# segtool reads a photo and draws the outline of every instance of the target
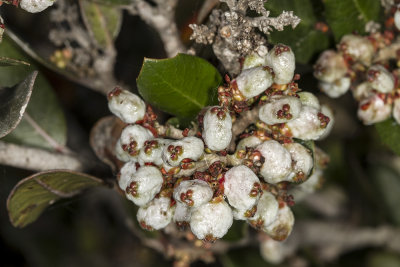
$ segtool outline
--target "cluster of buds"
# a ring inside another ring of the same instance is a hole
[[[198,116],[196,126],[191,129],[169,131],[164,129],[172,126],[159,124],[151,108],[135,95],[118,87],[108,94],[110,110],[127,124],[123,130],[115,148],[116,157],[125,163],[119,173],[118,183],[127,198],[139,206],[137,218],[141,227],[147,230],[159,230],[174,222],[180,229],[189,229],[199,240],[214,241],[227,233],[234,220],[243,220],[256,229],[264,232],[275,240],[282,241],[288,237],[294,224],[294,216],[290,208],[295,201],[288,191],[312,179],[313,186],[321,181],[321,170],[327,164],[326,156],[320,165],[322,152],[317,153],[309,144],[326,136],[332,127],[333,121],[332,113],[328,107],[321,105],[315,96],[307,92],[301,92],[296,82],[299,78],[295,73],[295,57],[290,47],[280,44],[262,55],[255,53],[244,59],[241,73],[233,79],[226,77],[226,83],[218,89],[219,105],[204,108]]]
[[[400,29],[400,11],[397,6],[390,9],[389,16],[385,24],[386,28],[383,32],[374,32],[367,36],[363,36],[351,34],[343,36],[340,42],[337,46],[337,51],[329,50],[323,52],[317,61],[314,67],[314,76],[320,80],[320,89],[330,97],[336,98],[344,94],[350,89],[355,99],[358,103],[358,118],[366,125],[371,125],[386,120],[392,116],[400,125],[400,90],[398,82],[399,77],[400,56],[399,51],[400,47],[400,43],[397,37]]]
[[[2,0],[4,1],[0,1],[0,5],[4,2],[7,4],[11,4],[17,6],[19,5],[21,9],[23,9],[28,12],[33,13],[35,13],[40,12],[53,5],[56,0]]]

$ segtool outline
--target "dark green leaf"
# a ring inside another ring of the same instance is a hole
[[[14,59],[6,57],[0,57],[0,67],[9,66],[25,65],[29,66],[30,64],[24,61]]]
[[[104,48],[111,47],[115,38],[119,32],[122,20],[122,12],[120,9],[92,2],[89,2],[85,0],[81,0],[80,3],[82,16],[84,19],[85,24],[88,30],[94,39],[100,46]]]
[[[100,179],[81,173],[63,170],[53,170],[35,174],[20,181],[11,192],[7,201],[7,207],[10,220],[13,226],[22,228],[36,220],[46,208],[54,203],[58,200],[65,198],[69,198],[74,196],[86,189],[105,184]]]
[[[339,41],[343,35],[354,32],[363,33],[365,32],[365,24],[370,21],[379,22],[381,13],[381,8],[380,1],[374,0],[326,0],[325,5],[326,19],[335,37],[336,41]]]
[[[234,221],[231,227],[228,232],[223,238],[223,240],[230,242],[233,242],[238,241],[245,237],[248,233],[248,228],[249,224],[247,222],[238,220],[234,220]]]
[[[400,199],[400,174],[390,167],[388,166],[375,164],[370,168],[371,177],[374,181],[377,188],[376,189],[379,194],[379,196],[387,208],[390,218],[398,225],[400,225],[400,211],[399,207]]]
[[[2,139],[4,141],[50,149],[58,149],[66,144],[66,124],[63,112],[53,91],[50,85],[43,76],[39,74],[36,80],[29,104],[26,110],[23,118],[16,129]],[[38,67],[32,64],[29,66],[24,65],[4,67],[0,68],[0,86],[5,87],[11,87],[17,84]],[[8,57],[29,62],[29,60],[12,42],[9,38],[5,37],[0,46],[0,56]]]
[[[400,125],[398,125],[393,119],[389,119],[385,121],[375,124],[375,127],[381,139],[381,141],[397,154],[400,155]]]
[[[33,72],[23,81],[17,85],[13,87],[7,87],[0,89],[0,138],[8,134],[15,129],[21,120],[26,108],[31,95],[34,84],[37,74],[37,72]]]
[[[137,85],[140,93],[145,100],[151,104],[166,112],[181,118],[190,118],[194,116],[205,106],[215,103],[217,99],[216,94],[218,86],[221,82],[222,78],[216,69],[209,63],[201,58],[184,54],[179,54],[173,58],[160,60],[145,58],[140,74],[137,80]]]
[[[270,34],[269,38],[272,43],[282,43],[291,46],[296,56],[296,61],[300,63],[308,63],[312,56],[326,49],[329,45],[329,37],[324,33],[318,30],[316,30],[315,25],[317,21],[311,0],[282,0],[278,1],[269,1],[265,4],[265,8],[271,11],[271,16],[277,16],[283,12],[281,11],[293,11],[295,15],[301,18],[300,24],[294,29],[288,27],[283,31],[274,31]]]

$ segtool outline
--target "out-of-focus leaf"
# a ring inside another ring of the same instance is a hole
[[[43,76],[39,74],[34,85],[32,94],[23,118],[16,129],[2,139],[4,141],[33,146],[52,150],[62,148],[66,143],[66,124],[64,114],[54,93],[50,85]],[[33,64],[29,66],[24,65],[4,67],[0,68],[0,86],[5,87],[11,87],[17,84],[38,67]],[[7,57],[29,62],[29,60],[12,42],[8,37],[4,37],[0,47],[0,57]]]
[[[38,72],[34,72],[24,79],[25,80],[13,87],[0,88],[0,138],[8,134],[15,129],[21,120],[26,108],[32,92],[33,86]]]
[[[94,126],[91,131],[90,136],[90,144],[98,158],[115,170],[118,165],[118,161],[115,155],[115,146],[125,125],[121,120],[114,116],[107,116],[98,121]]]
[[[311,0],[281,0],[279,1],[268,1],[265,5],[266,9],[271,11],[271,16],[277,16],[284,11],[293,11],[295,15],[301,18],[300,24],[294,29],[286,27],[284,31],[278,31],[274,30],[270,35],[269,38],[272,43],[283,43],[290,46],[293,50],[295,54],[297,63],[308,63],[312,56],[326,49],[329,45],[329,39],[328,35],[315,28],[315,24],[317,23],[317,19],[314,14],[313,5]]]
[[[244,236],[248,234],[248,228],[249,224],[244,221],[236,220],[235,219],[231,227],[228,232],[223,238],[223,240],[231,242],[233,242],[241,240]]]
[[[82,192],[83,190],[104,184],[101,179],[81,173],[64,170],[53,170],[35,174],[20,181],[11,192],[7,200],[7,207],[10,220],[13,226],[22,228],[36,220],[46,208],[54,203],[58,200],[72,197]]]
[[[84,20],[86,26],[92,36],[100,46],[104,48],[111,47],[113,43],[115,37],[118,35],[122,21],[122,11],[116,7],[106,6],[98,3],[90,2],[85,0],[81,0],[80,3],[81,9],[81,13]]]
[[[29,66],[30,64],[24,61],[20,60],[18,60],[6,57],[0,57],[0,67],[9,66],[25,65]]]
[[[381,13],[381,8],[380,1],[374,0],[328,0],[324,1],[325,5],[326,20],[331,28],[334,35],[336,41],[339,41],[343,35],[354,32],[355,31],[359,33],[365,33],[365,26],[367,22],[372,21],[379,22]]]
[[[400,266],[400,259],[399,255],[393,253],[385,252],[376,252],[369,256],[367,262],[367,267],[396,267]]]
[[[393,119],[389,119],[385,121],[375,124],[375,127],[381,139],[381,141],[397,154],[400,155],[400,125],[398,125]]]
[[[399,207],[400,199],[400,174],[393,169],[387,166],[382,165],[374,164],[371,168],[370,172],[376,186],[377,186],[376,190],[380,193],[379,196],[384,203],[388,210],[388,213],[392,220],[398,225],[400,225],[400,211]]]
[[[216,94],[218,86],[222,82],[222,77],[215,68],[205,60],[198,57],[183,54],[179,54],[173,58],[160,60],[145,58],[141,71],[137,80],[137,84],[140,93],[146,101],[164,111],[180,118],[190,118],[196,115],[203,107],[216,102],[217,100]]]

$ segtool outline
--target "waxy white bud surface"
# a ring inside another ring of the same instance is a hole
[[[191,216],[191,208],[185,204],[180,203],[182,202],[177,202],[176,205],[175,212],[173,217],[173,221],[176,223],[180,224],[181,223],[185,223],[189,224]]]
[[[379,122],[383,121],[390,117],[392,110],[392,106],[386,102],[377,95],[372,96],[363,100],[359,104],[358,112],[357,114],[359,119],[366,125],[370,125]]]
[[[269,192],[265,191],[263,191],[263,193],[257,205],[257,210],[253,217],[249,219],[249,221],[252,225],[262,229],[272,224],[277,218],[279,208],[279,204],[276,199],[274,195]]]
[[[115,154],[118,160],[125,162],[131,161],[135,161],[136,163],[136,157],[134,157],[130,156],[128,152],[123,150],[121,144],[120,139],[119,139],[116,144],[115,147]]]
[[[277,44],[269,52],[267,56],[267,62],[268,66],[272,67],[274,74],[274,82],[278,84],[286,84],[292,81],[294,75],[295,67],[295,57],[293,52],[290,47],[282,44]]]
[[[160,190],[163,183],[163,178],[161,172],[156,167],[152,166],[141,166],[136,172],[133,176],[128,182],[128,189],[133,182],[137,186],[133,189],[135,193],[130,193],[126,192],[126,197],[137,205],[142,206],[146,204],[153,199]]]
[[[266,103],[260,108],[259,113],[259,118],[264,122],[270,125],[287,122],[296,118],[299,116],[301,109],[301,103],[300,99],[294,96],[272,96],[270,101]]]
[[[202,140],[196,137],[185,137],[181,139],[176,141],[175,141],[164,147],[163,154],[162,153],[163,162],[169,165],[174,167],[179,166],[182,159],[188,158],[194,161],[198,160],[203,154],[204,150],[204,144]],[[182,148],[182,152],[180,155],[177,150],[169,151],[170,146],[175,148],[180,147]]]
[[[374,48],[371,42],[366,38],[351,34],[343,36],[338,46],[341,51],[345,54],[349,55],[354,61],[359,61],[367,66],[371,64],[372,57],[374,53]]]
[[[235,80],[239,90],[243,95],[247,98],[255,97],[263,92],[271,86],[273,82],[273,77],[270,68],[266,67],[256,67],[254,68],[246,69],[241,72],[239,76],[237,76]]]
[[[364,82],[356,86],[352,92],[353,93],[353,97],[358,101],[360,101],[366,98],[370,97],[374,94],[372,90],[374,90],[369,82]]]
[[[228,147],[232,138],[232,121],[231,117],[227,111],[221,110],[219,106],[215,106],[209,108],[205,114],[203,120],[204,130],[203,128],[202,136],[207,147],[212,150],[217,151],[223,150]]]
[[[174,191],[173,195],[176,201],[186,205],[190,207],[196,208],[208,202],[212,199],[213,195],[213,191],[207,182],[200,180],[196,179],[194,180],[188,180],[182,181]]]
[[[320,87],[321,91],[328,95],[329,97],[333,98],[337,98],[343,95],[349,90],[351,83],[351,79],[348,77],[343,77],[331,83],[323,82],[320,83]]]
[[[240,140],[236,148],[236,151],[242,150],[246,150],[246,146],[248,148],[252,148],[257,146],[258,145],[262,143],[262,140],[255,136],[250,136],[245,138],[244,138]]]
[[[328,83],[332,83],[337,80],[341,78],[345,75],[347,71],[347,67],[342,55],[332,50],[327,50],[322,53],[318,59],[314,67],[314,76],[318,79],[324,82]]]
[[[285,258],[284,248],[284,244],[281,243],[283,242],[276,241],[270,238],[263,240],[260,244],[260,253],[263,259],[268,262],[274,264],[278,264],[282,263]]]
[[[132,156],[136,156],[139,154],[140,150],[143,146],[144,142],[147,140],[153,139],[154,137],[152,133],[147,129],[139,125],[130,125],[126,127],[125,127],[121,134],[120,141],[121,147],[125,146],[130,147],[132,143],[132,142],[136,142],[136,145],[130,150],[127,152],[131,151],[130,155]]]
[[[233,218],[232,211],[228,204],[224,201],[220,201],[222,202],[214,203],[210,202],[203,205],[192,211],[190,222],[190,226],[193,234],[199,239],[207,239],[211,240],[224,237],[223,236],[227,233],[233,222]]]
[[[143,147],[140,151],[138,158],[138,162],[142,165],[144,165],[144,163],[153,163],[158,166],[162,165],[163,164],[162,155],[163,149],[173,141],[168,139],[156,138],[148,141],[156,141],[157,143],[156,147],[152,147],[152,148],[146,151],[145,152],[146,146]]]
[[[300,92],[298,94],[300,98],[302,105],[304,105],[315,108],[316,109],[320,109],[320,104],[318,98],[313,94],[309,92]]]
[[[374,65],[369,68],[367,72],[368,80],[372,88],[380,92],[385,93],[390,93],[394,88],[394,80],[393,76],[386,68],[381,65]]]
[[[298,143],[288,143],[283,145],[289,152],[291,156],[293,172],[296,174],[300,172],[304,174],[307,178],[313,166],[313,159],[310,151],[302,145]]]
[[[261,55],[261,57],[258,53],[254,52],[249,55],[245,57],[245,59],[243,63],[243,70],[245,69],[249,69],[251,68],[265,66],[266,64],[266,60],[265,55]],[[267,49],[266,47],[265,49]]]
[[[144,206],[140,207],[137,213],[137,219],[141,226],[146,228],[148,230],[158,230],[163,228],[167,226],[171,221],[174,213],[175,207],[171,207],[171,202],[170,198],[164,197],[155,198],[150,202]]]
[[[137,95],[130,92],[126,90],[121,89],[118,94],[112,95],[109,99],[108,106],[111,112],[122,120],[126,123],[134,123],[139,120],[143,120],[146,110],[146,106],[143,100],[138,97]]]
[[[19,2],[21,8],[31,13],[35,13],[40,12],[44,10],[50,6],[54,4],[55,0],[21,0],[20,3]]]
[[[133,178],[133,176],[136,172],[136,162],[132,161],[131,161],[124,164],[120,171],[120,174],[118,184],[120,188],[124,191],[125,191],[127,186],[129,185],[129,181]]]
[[[275,240],[280,241],[282,241],[286,239],[290,234],[293,228],[294,222],[295,221],[294,216],[290,208],[285,204],[284,207],[280,208],[278,211],[277,218],[271,224],[267,226],[263,229],[269,236]]]

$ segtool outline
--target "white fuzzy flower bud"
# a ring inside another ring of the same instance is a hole
[[[121,89],[117,87],[111,91],[108,95],[108,106],[110,111],[119,118],[126,123],[133,123],[144,118],[146,110],[146,106],[143,100],[136,95],[126,90]]]
[[[299,180],[304,181],[309,175],[314,164],[312,156],[310,151],[302,145],[298,143],[289,143],[283,145],[289,152],[291,156],[292,161],[292,165],[293,171],[295,175],[293,179],[297,181],[296,179],[301,179]]]
[[[136,162],[136,158],[135,157],[131,157],[129,153],[128,152],[123,150],[120,140],[118,140],[115,146],[115,154],[116,156],[120,161],[127,162],[132,160]]]
[[[371,64],[372,57],[374,53],[374,48],[371,42],[366,38],[351,34],[343,36],[338,47],[344,54],[351,57],[355,61],[359,61],[367,66]]]
[[[157,193],[159,193],[163,183],[163,178],[161,173],[156,167],[152,166],[141,166],[134,174],[132,178],[128,181],[128,185],[126,188],[126,197],[137,205],[142,206],[146,204],[154,198]]]
[[[124,164],[120,171],[118,184],[120,188],[124,191],[125,191],[130,182],[129,182],[133,177],[136,172],[136,162],[132,161],[131,161]]]
[[[304,105],[315,108],[316,109],[320,109],[320,104],[318,98],[313,94],[309,92],[300,92],[298,94],[300,98],[302,105]]]
[[[326,105],[322,105],[321,108],[321,113],[328,117],[329,118],[329,122],[326,127],[324,132],[319,138],[319,140],[321,140],[327,137],[331,132],[335,123],[335,117],[333,113],[333,111],[330,107]]]
[[[144,146],[143,147],[140,151],[138,158],[138,162],[142,165],[146,163],[153,163],[158,166],[162,165],[163,164],[162,155],[163,149],[167,146],[172,142],[172,140],[159,138],[155,138],[157,139],[148,140],[144,142]]]
[[[370,83],[368,82],[363,82],[355,87],[355,89],[351,92],[353,93],[353,97],[358,101],[360,101],[366,98],[370,97],[374,94],[372,91],[373,89]]]
[[[245,69],[249,69],[251,68],[265,66],[266,64],[266,60],[265,56],[268,52],[267,48],[265,47],[264,51],[262,52],[260,56],[260,53],[254,52],[249,55],[245,57],[243,64],[243,70]]]
[[[294,75],[295,67],[295,57],[290,47],[282,44],[278,44],[267,54],[267,64],[273,69],[274,73],[274,82],[278,84],[286,84],[292,81]]]
[[[216,106],[208,108],[208,109],[204,116],[203,121],[204,128],[202,134],[205,143],[209,149],[216,151],[224,150],[230,143],[232,136],[232,121],[231,117],[227,111],[223,108]]]
[[[235,208],[239,210],[250,210],[257,202],[260,196],[261,189],[261,185],[259,179],[251,169],[244,165],[240,165],[232,168],[225,173],[224,192],[230,205]],[[249,218],[253,215],[249,213]]]
[[[279,209],[277,217],[275,221],[274,221],[263,229],[270,237],[274,239],[274,240],[281,241],[285,240],[290,234],[293,228],[294,222],[294,216],[290,208],[285,204],[284,206]]]
[[[294,138],[297,138],[305,140],[317,140],[321,138],[325,133],[327,129],[327,126],[330,122],[330,118],[326,116],[321,112],[319,110],[312,107],[303,105],[299,117],[296,119],[288,122],[286,125],[290,130]]]
[[[198,160],[203,154],[204,149],[204,145],[202,140],[196,137],[185,137],[185,138],[173,142],[164,148],[162,156],[164,163],[174,167],[179,166],[180,162],[184,159],[188,158],[194,161]]]
[[[285,253],[284,244],[281,243],[283,242],[276,241],[270,238],[267,239],[262,241],[260,245],[260,253],[263,259],[268,262],[272,264],[278,264],[282,263],[285,258]]]
[[[55,0],[21,0],[20,3],[20,7],[25,10],[31,13],[35,13],[40,12],[44,10],[50,6],[54,4]]]
[[[154,138],[153,134],[147,129],[139,125],[130,125],[126,127],[125,127],[121,134],[120,139],[120,143],[123,150],[127,152],[133,157],[137,156],[139,154],[140,150],[143,146],[145,141],[150,140]]]
[[[292,162],[290,154],[280,143],[274,140],[270,140],[263,143],[255,148],[261,153],[265,160],[260,170],[260,173],[263,177],[266,182],[274,184],[283,181],[285,181],[291,178],[289,175],[291,174],[292,168],[291,166]]]
[[[171,202],[170,198],[164,197],[159,197],[161,198],[156,198],[144,206],[140,207],[137,213],[137,219],[139,223],[142,228],[150,231],[153,230],[158,230],[163,228],[167,226],[171,221],[174,213],[175,207],[171,207]]]
[[[185,204],[190,207],[196,208],[208,202],[212,199],[213,195],[213,191],[207,182],[200,180],[196,179],[194,180],[186,180],[181,182],[174,190],[173,195],[176,201]]]
[[[314,193],[321,185],[323,177],[323,172],[320,168],[315,168],[311,176],[304,182],[290,189],[290,194],[293,195],[294,199],[297,203],[302,200],[308,195]]]
[[[248,220],[249,223],[254,227],[258,229],[263,229],[268,226],[272,224],[277,218],[279,208],[279,204],[276,199],[274,195],[269,192],[265,191],[263,191],[263,193],[257,205],[257,210],[253,217]]]
[[[379,95],[375,94],[368,98],[363,100],[359,104],[357,116],[365,125],[369,125],[386,120],[390,117],[392,110],[392,106],[384,101]]]
[[[400,124],[400,98],[398,98],[394,100],[393,107],[393,116],[397,123]]]
[[[242,150],[246,150],[246,146],[248,148],[252,148],[257,146],[262,143],[262,140],[255,136],[251,136],[244,138],[240,140],[236,148],[236,151]]]
[[[260,108],[259,113],[259,118],[264,122],[270,125],[287,122],[296,118],[299,116],[301,109],[301,103],[300,99],[294,96],[272,96],[270,101],[265,104]]]
[[[207,241],[213,241],[219,238],[221,238],[227,233],[233,222],[233,218],[232,211],[228,204],[224,201],[221,201],[217,203],[210,202],[203,205],[192,211],[190,222],[191,232],[198,238]]]
[[[244,97],[249,98],[254,97],[262,93],[272,85],[273,81],[273,77],[271,73],[271,69],[268,67],[256,67],[254,68],[246,69],[241,72],[232,83],[236,83],[239,90],[243,95]]]
[[[395,27],[398,29],[396,30],[400,30],[400,10],[396,10],[395,14],[394,15],[394,21]]]
[[[373,65],[368,69],[367,74],[367,78],[369,83],[370,83],[372,88],[380,92],[385,93],[390,93],[394,88],[394,80],[393,76],[386,68],[381,65]]]
[[[351,83],[351,79],[348,77],[343,77],[331,83],[323,82],[320,83],[320,90],[332,98],[337,98],[343,95],[349,90]]]
[[[177,202],[176,205],[175,212],[173,217],[173,221],[179,226],[184,226],[189,225],[190,220],[191,216],[191,208],[185,204],[180,203],[182,202]]]
[[[327,50],[322,53],[314,66],[314,76],[318,79],[324,82],[328,83],[332,83],[337,80],[341,78],[345,75],[347,71],[347,67],[342,55],[332,50]]]

